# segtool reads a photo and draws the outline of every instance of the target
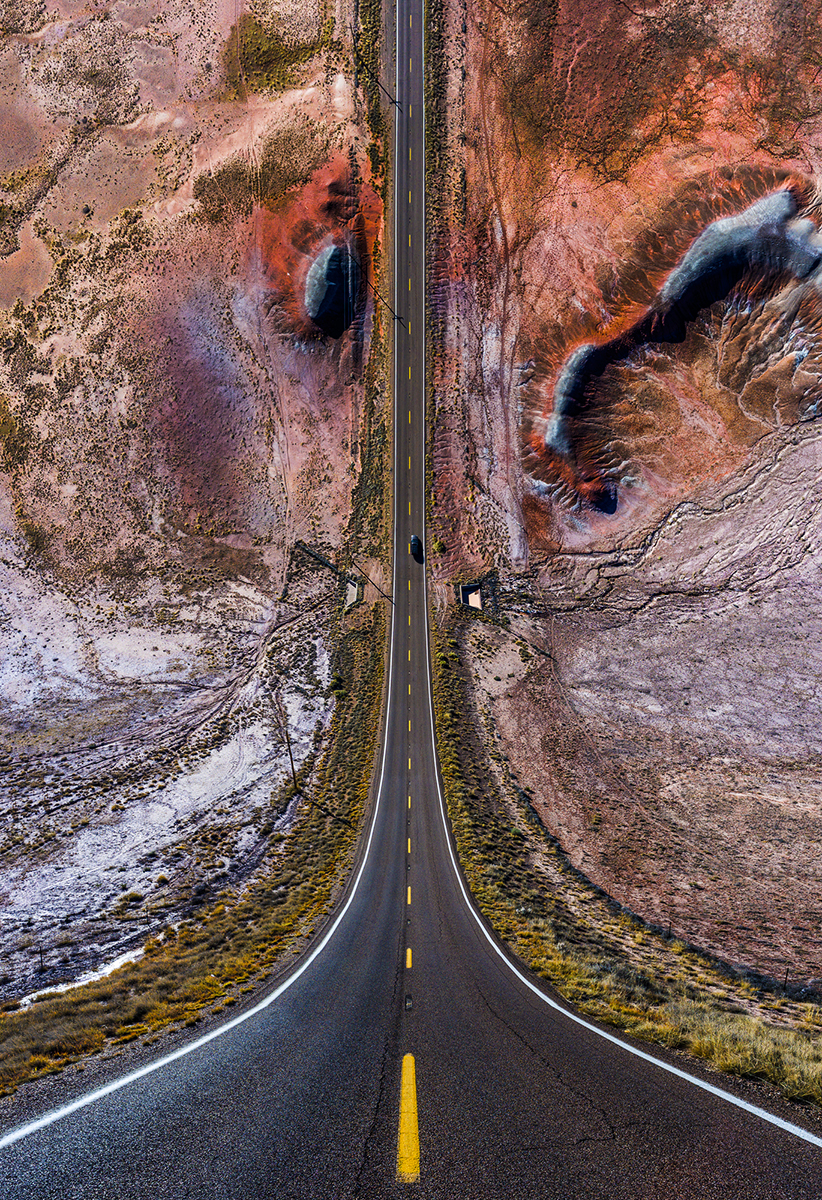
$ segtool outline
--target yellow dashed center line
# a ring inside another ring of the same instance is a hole
[[[397,1181],[406,1183],[417,1182],[420,1176],[420,1159],[416,1085],[414,1056],[407,1054],[403,1058],[401,1079],[397,1160]]]
[[[410,884],[407,889],[407,905],[411,905],[411,889]]]
[[[409,836],[407,844],[408,848],[408,854],[412,853],[411,852],[411,840]]]
[[[411,796],[409,793],[408,800],[408,807],[410,810],[411,806]]]
[[[411,970],[412,964],[412,952],[410,947],[408,947],[406,953],[406,968]]]

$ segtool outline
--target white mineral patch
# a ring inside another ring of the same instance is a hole
[[[77,831],[58,859],[0,868],[0,895],[4,896],[3,922],[22,925],[29,917],[49,917],[68,911],[97,910],[131,890],[145,894],[153,888],[161,866],[153,862],[141,868],[136,861],[149,850],[163,851],[184,839],[186,830],[223,803],[230,804],[232,818],[242,820],[242,815],[266,804],[290,770],[286,747],[263,721],[252,721],[210,754],[189,773],[175,777],[152,794],[129,804],[125,810]],[[316,719],[328,719],[331,706],[291,692],[283,695],[295,765],[299,767],[308,752]]]
[[[327,284],[326,275],[329,260],[335,249],[334,245],[330,245],[319,254],[312,264],[307,273],[305,289],[305,298],[306,310],[312,319],[317,315],[325,294]]]
[[[192,672],[192,656],[200,647],[202,639],[189,631],[173,634],[133,626],[124,630],[100,633],[93,639],[100,670],[105,676],[122,680],[131,679],[142,679],[160,674],[187,678]]]
[[[80,699],[94,685],[88,670],[88,653],[74,606],[60,594],[46,589],[33,573],[12,563],[0,561],[0,702],[18,706],[26,706],[49,697]]]
[[[122,954],[98,970],[85,972],[69,983],[53,986],[30,994],[20,1000],[20,1008],[25,1009],[31,1007],[32,1003],[38,1000],[63,993],[74,988],[93,982],[106,977],[125,965],[139,960],[144,955],[144,948],[140,947]]]

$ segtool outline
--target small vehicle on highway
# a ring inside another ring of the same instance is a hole
[[[416,561],[421,562],[423,558],[422,545],[420,538],[416,534],[412,534],[410,541],[410,552],[412,556]]]

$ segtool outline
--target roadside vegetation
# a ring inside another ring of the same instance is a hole
[[[383,672],[384,614],[380,605],[361,607],[340,632],[334,655],[331,687],[337,701],[326,748],[317,761],[312,754],[297,774],[298,818],[288,834],[272,831],[273,820],[295,801],[294,780],[288,779],[272,802],[269,853],[264,871],[243,891],[225,890],[216,906],[197,919],[184,920],[147,944],[143,957],[104,979],[38,1000],[22,1011],[12,1002],[0,1015],[0,1094],[9,1093],[23,1081],[59,1071],[88,1053],[104,1049],[112,1051],[141,1037],[150,1045],[167,1026],[196,1026],[206,1015],[226,1012],[266,981],[276,967],[305,944],[339,894],[351,866],[359,824],[366,805],[379,726]]]
[[[258,92],[270,89],[280,91],[297,85],[299,81],[298,68],[320,53],[331,50],[341,51],[341,43],[334,40],[335,22],[332,14],[324,23],[318,37],[312,40],[287,39],[276,30],[265,25],[250,13],[243,13],[227,41],[224,52],[225,96],[227,100],[245,99],[250,92]]]
[[[719,1070],[773,1084],[789,1099],[822,1104],[822,1008],[784,990],[775,980],[735,970],[625,910],[573,868],[537,816],[526,793],[513,778],[504,758],[477,724],[464,645],[470,622],[489,619],[485,614],[453,611],[442,620],[436,635],[434,688],[438,747],[447,804],[463,870],[479,908],[498,936],[535,972],[557,989],[578,1011],[637,1037],[700,1057]]]
[[[538,816],[527,788],[521,787],[499,747],[491,719],[473,692],[474,660],[471,632],[489,621],[506,632],[506,617],[451,604],[433,622],[434,697],[438,748],[447,806],[463,871],[478,907],[499,938],[579,1012],[638,1038],[701,1058],[717,1070],[774,1084],[787,1098],[822,1104],[822,1009],[815,994],[784,988],[778,980],[733,968],[675,937],[672,931],[646,924],[576,870]],[[464,152],[465,118],[447,120],[456,98],[449,91],[448,39],[441,0],[426,0],[426,156],[429,238],[429,278],[436,281],[451,248],[464,242],[466,191]],[[449,406],[460,408],[459,360],[449,356],[449,346],[462,344],[454,309],[429,297],[427,383],[430,436],[427,463],[431,544],[438,555],[461,540],[453,529],[462,501],[449,495],[451,463],[441,455],[436,473],[431,447],[465,435],[462,427],[449,426]],[[534,650],[507,630],[513,649],[525,663]],[[550,5],[545,20],[547,29],[555,16]]]
[[[387,202],[387,188],[388,184],[386,150],[388,128],[380,82],[384,74],[383,65],[383,23],[382,0],[360,0],[357,10],[358,23],[354,49],[358,85],[365,99],[366,121],[371,137],[368,153],[376,185],[380,188],[383,203]]]

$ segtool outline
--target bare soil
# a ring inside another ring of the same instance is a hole
[[[436,347],[432,517],[439,604],[454,603],[454,582],[483,578],[492,619],[474,652],[478,726],[492,731],[548,830],[585,875],[639,915],[737,964],[806,980],[822,975],[818,933],[820,921],[819,563],[822,358],[819,275],[749,279],[698,315],[679,343],[651,346],[595,378],[579,422],[584,457],[561,459],[543,441],[558,375],[576,346],[611,339],[643,315],[675,265],[706,226],[780,187],[795,188],[801,213],[817,225],[821,96],[814,75],[819,36],[816,20],[766,3],[636,8],[593,3],[503,9],[454,1],[442,8],[446,169],[439,186],[432,325]],[[615,488],[615,512],[600,511],[589,500],[582,460]],[[531,658],[520,657],[514,638],[531,647]]]
[[[8,1000],[104,965],[258,870],[270,840],[294,821],[287,793],[291,767],[308,769],[326,746],[335,703],[331,665],[345,593],[345,579],[299,550],[303,542],[332,562],[354,550],[379,584],[379,548],[364,534],[350,547],[354,489],[371,464],[364,405],[373,309],[365,284],[352,328],[338,342],[323,337],[306,314],[302,289],[311,260],[332,240],[352,246],[368,277],[383,217],[362,98],[354,92],[348,9],[272,4],[259,8],[272,46],[296,47],[281,74],[287,86],[226,78],[242,7],[216,0],[192,6],[168,0],[46,6],[22,0],[3,9],[0,72],[4,136],[0,154],[0,786],[0,994]]]

